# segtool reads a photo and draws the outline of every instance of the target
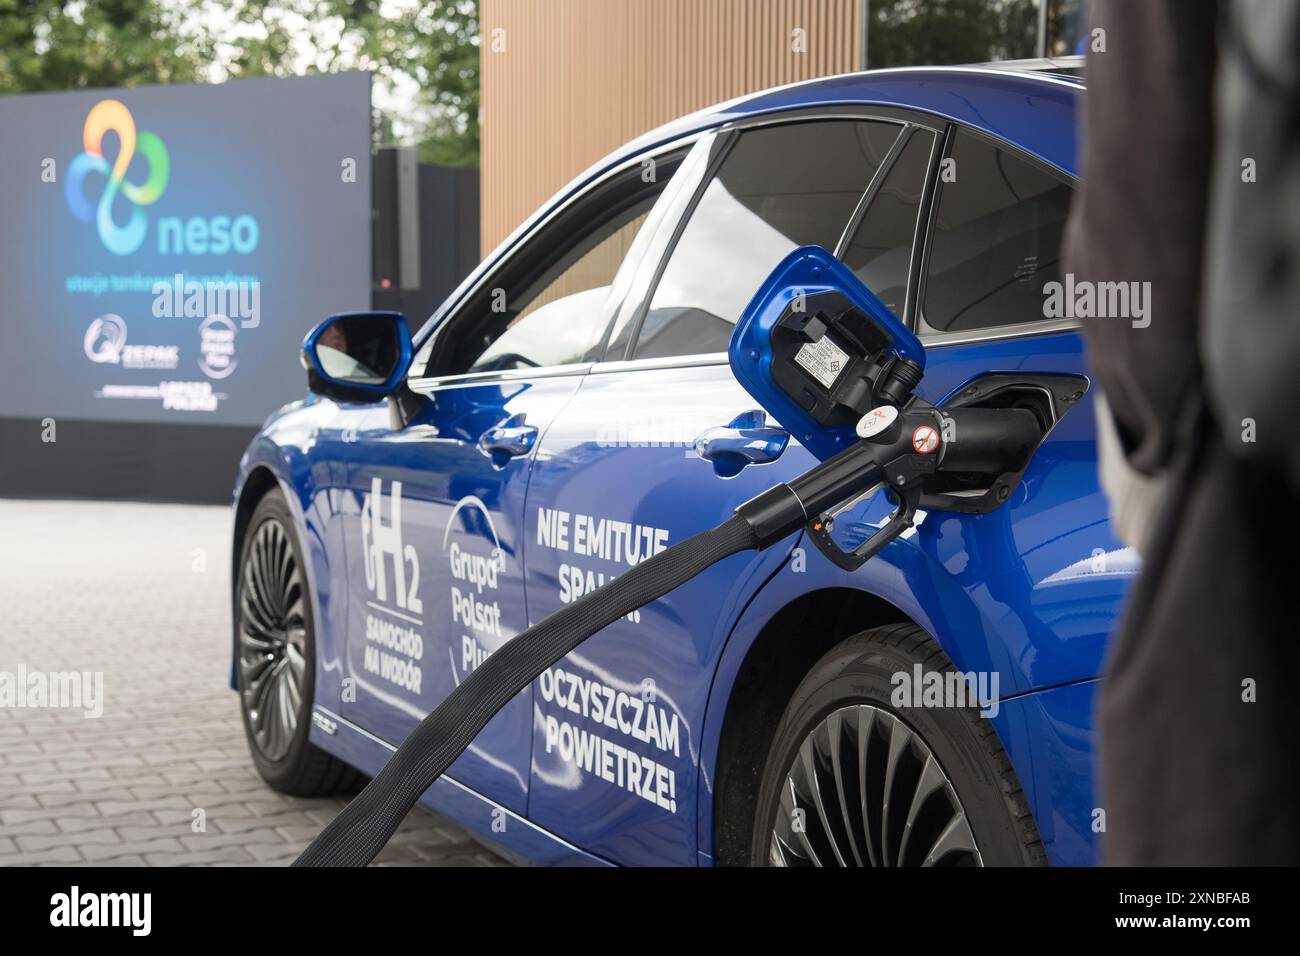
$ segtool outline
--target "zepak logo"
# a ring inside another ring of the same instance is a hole
[[[65,200],[74,217],[83,222],[95,221],[103,245],[115,255],[127,255],[136,251],[144,240],[147,229],[147,218],[142,208],[157,201],[165,190],[169,177],[169,155],[163,142],[156,134],[146,131],[137,132],[132,115],[120,101],[110,99],[96,103],[87,116],[83,131],[84,152],[76,156],[70,164],[65,185]],[[138,185],[126,180],[126,174],[137,149],[148,164],[148,178]],[[119,192],[132,204],[131,217],[126,226],[120,226],[113,220],[112,205]],[[88,174],[93,172],[105,176],[105,184],[97,203],[90,203],[85,194],[84,183]],[[104,136],[111,131],[118,135],[118,152],[111,166],[103,153]]]

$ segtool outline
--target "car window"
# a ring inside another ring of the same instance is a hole
[[[952,139],[946,176],[940,177],[934,228],[930,246],[922,312],[927,326],[940,331],[972,330],[1042,320],[1043,286],[1059,277],[1059,250],[1073,188],[1063,177],[961,129]]]
[[[650,358],[725,351],[736,319],[775,265],[798,245],[816,244],[835,249],[861,198],[901,130],[901,125],[883,122],[838,120],[786,124],[742,132],[701,196],[670,255],[654,291],[631,357]]]
[[[602,339],[608,315],[603,307],[614,277],[647,215],[653,199],[647,199],[640,204],[634,217],[585,251],[578,247],[579,257],[557,277],[523,294],[524,306],[511,318],[504,331],[471,362],[468,371],[475,372],[572,364],[592,359]]]
[[[909,270],[916,233],[916,227],[935,135],[927,130],[915,130],[910,136],[872,197],[860,222],[854,231],[841,257],[844,262],[870,290],[900,318],[904,316]]]
[[[563,208],[555,218],[518,245],[494,272],[479,283],[422,345],[413,365],[413,378],[566,365],[595,360],[601,353],[612,310],[611,289],[621,298],[616,277],[638,259],[645,244],[641,234],[649,215],[686,155],[685,148],[655,157],[655,176],[645,176],[645,164],[634,165],[592,187]]]

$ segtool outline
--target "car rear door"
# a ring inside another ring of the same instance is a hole
[[[526,591],[530,621],[536,622],[662,549],[716,525],[747,499],[814,464],[797,439],[766,420],[729,371],[724,354],[733,324],[770,269],[795,246],[810,243],[845,249],[865,209],[864,200],[881,190],[885,172],[913,143],[927,162],[936,134],[893,116],[779,122],[720,134],[710,145],[710,177],[662,227],[616,320],[606,361],[595,366],[549,428],[536,462],[524,519]],[[789,554],[780,549],[731,557],[660,600],[603,630],[541,676],[535,685],[530,819],[596,854],[621,863],[695,863],[699,733],[716,659],[736,617],[761,584],[780,571]],[[876,246],[857,253],[863,263],[874,262],[904,290],[916,225],[916,206],[908,223],[905,212],[877,231]],[[924,184],[924,162],[913,189]]]
[[[541,437],[572,396],[593,360],[603,351],[623,262],[630,274],[641,248],[634,242],[681,158],[679,150],[652,179],[642,179],[640,167],[626,169],[574,200],[517,245],[503,265],[485,277],[420,349],[406,395],[389,406],[356,411],[347,469],[347,489],[340,504],[348,550],[349,618],[341,716],[387,742],[396,743],[490,655],[527,626],[523,573],[525,493]],[[500,711],[448,773],[452,778],[519,814],[526,812],[531,716],[531,687]]]
[[[914,542],[967,593],[979,618],[954,617],[937,624],[952,634],[976,635],[985,630],[994,653],[964,662],[968,667],[998,670],[1004,695],[1097,676],[1109,629],[1136,568],[1136,556],[1113,536],[1098,481],[1093,396],[1088,392],[1043,442],[1009,503],[986,516],[937,513],[919,526]],[[1082,337],[1073,322],[1045,316],[1046,285],[1060,279],[1060,245],[1074,184],[1066,175],[981,132],[954,125],[948,130],[934,195],[923,259],[918,264],[909,318],[927,348],[927,368],[918,393],[935,403],[986,372],[1063,372],[1083,376],[1086,370]],[[936,601],[934,611],[959,605]]]

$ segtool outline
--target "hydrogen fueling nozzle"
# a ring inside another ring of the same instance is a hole
[[[927,478],[943,470],[996,475],[1014,473],[1022,469],[1045,432],[1035,412],[1025,408],[966,408],[943,411],[916,399],[903,411],[892,405],[877,406],[862,417],[856,429],[860,440],[792,481],[779,484],[739,507],[736,513],[745,517],[754,529],[760,548],[771,545],[804,525],[811,540],[828,559],[845,570],[855,570],[914,523]],[[834,520],[883,488],[888,490],[897,506],[888,520],[852,551],[844,551],[834,542]]]
[[[294,863],[301,866],[365,865],[376,856],[423,793],[472,742],[491,717],[540,674],[596,632],[662,596],[731,554],[768,548],[804,528],[822,553],[840,567],[853,571],[913,525],[919,505],[969,511],[990,510],[1005,502],[1043,436],[1086,387],[1077,376],[989,374],[961,389],[961,399],[937,408],[913,395],[925,369],[925,350],[905,325],[825,249],[806,246],[788,255],[762,286],[738,322],[728,351],[733,372],[758,403],[821,460],[809,472],[778,484],[736,508],[734,515],[716,528],[682,540],[518,634],[488,658],[413,730],[378,774]],[[837,515],[883,487],[896,499],[896,511],[865,542],[849,552],[839,548],[831,535]]]
[[[939,409],[913,395],[925,372],[925,351],[917,337],[832,254],[818,247],[802,247],[779,264],[747,308],[730,340],[730,367],[747,391],[824,463],[796,480],[777,486],[737,510],[753,519],[762,539],[774,541],[795,529],[776,521],[791,497],[800,501],[809,538],[838,567],[854,571],[912,525],[926,493],[927,478],[942,470],[955,476],[944,488],[963,491],[963,497],[936,502],[969,510],[1001,505],[1057,414],[1082,393],[1076,376],[1028,376],[1034,382],[994,380],[963,390],[968,403]],[[834,542],[835,519],[884,487],[897,505],[889,519],[856,548],[846,552]],[[992,476],[987,492],[978,488],[985,476]]]

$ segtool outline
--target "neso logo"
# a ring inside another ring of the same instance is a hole
[[[99,102],[89,111],[83,129],[83,151],[69,163],[64,195],[71,214],[81,222],[95,222],[103,246],[115,255],[124,256],[136,252],[145,240],[149,221],[143,207],[154,205],[165,192],[170,176],[170,157],[164,141],[154,133],[137,129],[132,114],[120,101],[110,99]],[[157,252],[161,254],[220,255],[230,252],[249,254],[258,247],[259,227],[253,215],[192,216],[183,222],[176,215],[159,219]],[[136,152],[147,162],[148,174],[144,181],[136,184],[125,178]],[[86,197],[85,182],[90,172],[104,177],[104,187],[94,202]],[[131,206],[130,218],[124,226],[114,220],[113,205],[119,195]],[[111,165],[104,152],[105,138],[110,131],[117,136],[117,152]]]

